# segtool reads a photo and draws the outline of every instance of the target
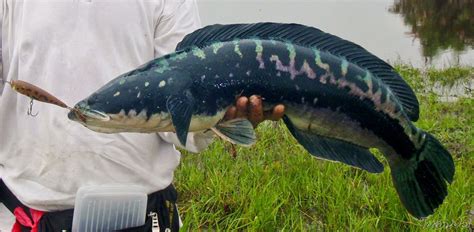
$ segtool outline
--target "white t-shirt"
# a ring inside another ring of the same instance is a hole
[[[195,0],[51,0],[47,1],[27,0],[1,0],[3,78],[7,80],[21,79],[41,87],[71,105],[86,97],[113,78],[154,58],[173,51],[177,43],[186,35],[201,26]],[[141,185],[150,193],[167,187],[172,182],[173,172],[179,163],[180,155],[172,143],[179,144],[174,133],[146,134],[123,133],[119,134],[102,134],[94,132],[67,118],[67,110],[52,105],[34,102],[33,113],[39,112],[36,117],[28,116],[29,98],[15,93],[10,87],[4,85],[0,101],[0,177],[21,202],[32,208],[49,211],[60,210],[73,207],[76,192],[79,187],[114,183]],[[186,150],[200,151],[209,144],[212,138],[208,135],[197,133],[189,135]]]

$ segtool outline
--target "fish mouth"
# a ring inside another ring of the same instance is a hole
[[[88,121],[94,120],[95,121],[106,122],[111,120],[110,116],[103,112],[97,110],[89,109],[82,107],[75,106],[68,114],[68,117],[70,120],[77,121],[84,123]]]
[[[74,109],[76,108],[72,108],[68,114],[68,118],[73,121],[80,121],[84,122],[84,121],[81,117],[80,113],[77,113],[79,112]]]

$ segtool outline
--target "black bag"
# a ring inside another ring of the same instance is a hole
[[[152,231],[153,228],[158,228],[162,231],[179,231],[180,221],[176,204],[177,198],[177,192],[173,185],[171,185],[164,189],[148,195],[147,208],[147,215],[145,224],[142,226],[120,230],[118,231],[127,232],[147,232]],[[63,210],[64,211],[46,212],[42,217],[38,226],[38,232],[54,232],[71,231],[74,211],[73,209]],[[16,207],[22,207],[25,212],[29,212],[29,208],[23,205],[11,192],[4,184],[0,179],[0,200],[12,213]],[[22,231],[30,231],[30,228],[22,227]]]

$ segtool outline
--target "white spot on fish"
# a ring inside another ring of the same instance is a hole
[[[296,90],[299,91],[300,89],[301,88],[297,85],[295,85]]]
[[[233,73],[230,73],[229,76],[231,78],[234,76]]]
[[[147,87],[149,86],[149,82],[145,82],[144,86]]]
[[[277,72],[276,76],[280,77],[281,76],[281,72]]]
[[[187,57],[187,53],[185,52],[181,52],[183,53],[177,53],[176,55],[176,53],[170,57],[170,60],[174,61],[179,60],[181,60]]]
[[[115,97],[120,95],[120,94],[119,90],[118,92],[116,92],[113,96]]]
[[[347,63],[349,62],[345,59],[344,58],[341,64],[341,72],[342,76],[345,76],[347,74],[348,70],[349,63]]]
[[[121,79],[119,83],[121,85],[122,85],[126,82],[125,79]]]
[[[217,73],[215,76],[216,79],[220,77]]]
[[[247,76],[250,76],[251,72],[251,70],[248,70],[246,73]]]
[[[138,92],[137,97],[138,99],[140,97],[141,93],[142,92]]]
[[[318,98],[314,98],[313,101],[313,103],[315,106],[318,100]]]
[[[160,80],[159,86],[160,88],[165,86],[166,85],[166,81],[162,80],[161,82]]]
[[[201,81],[204,81],[206,77],[207,76],[203,75],[201,77]]]
[[[301,103],[303,103],[304,105],[305,101],[305,97],[302,97],[301,99]]]
[[[206,57],[206,56],[203,50],[197,47],[194,47],[192,50],[193,55],[200,58],[201,59],[205,59]]]
[[[217,42],[212,44],[213,49],[213,53],[216,54],[217,54],[219,49],[223,47],[223,43],[221,42]]]
[[[171,67],[170,69],[169,64],[167,60],[163,59],[162,59],[157,63],[159,63],[158,68],[157,68],[153,71],[160,73],[162,73],[166,71],[171,70]]]
[[[238,63],[234,66],[237,68],[240,68],[240,63]]]
[[[368,72],[366,72],[366,75],[363,79],[366,83],[368,87],[367,93],[368,92],[372,93],[373,91],[372,92],[373,86],[373,81],[372,81],[373,79],[370,73]]]
[[[290,60],[294,60],[296,56],[296,51],[294,45],[290,43],[286,43],[287,51],[288,49],[289,53]]]
[[[243,55],[240,50],[239,46],[239,42],[240,41],[237,40],[233,41],[234,47],[234,52],[240,56],[240,58],[243,58]]]

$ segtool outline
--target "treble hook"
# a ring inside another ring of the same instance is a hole
[[[33,100],[35,99],[31,98],[30,99],[30,105],[27,112],[27,115],[34,117],[35,117],[40,113],[38,112],[35,114],[32,113],[33,104]]]

